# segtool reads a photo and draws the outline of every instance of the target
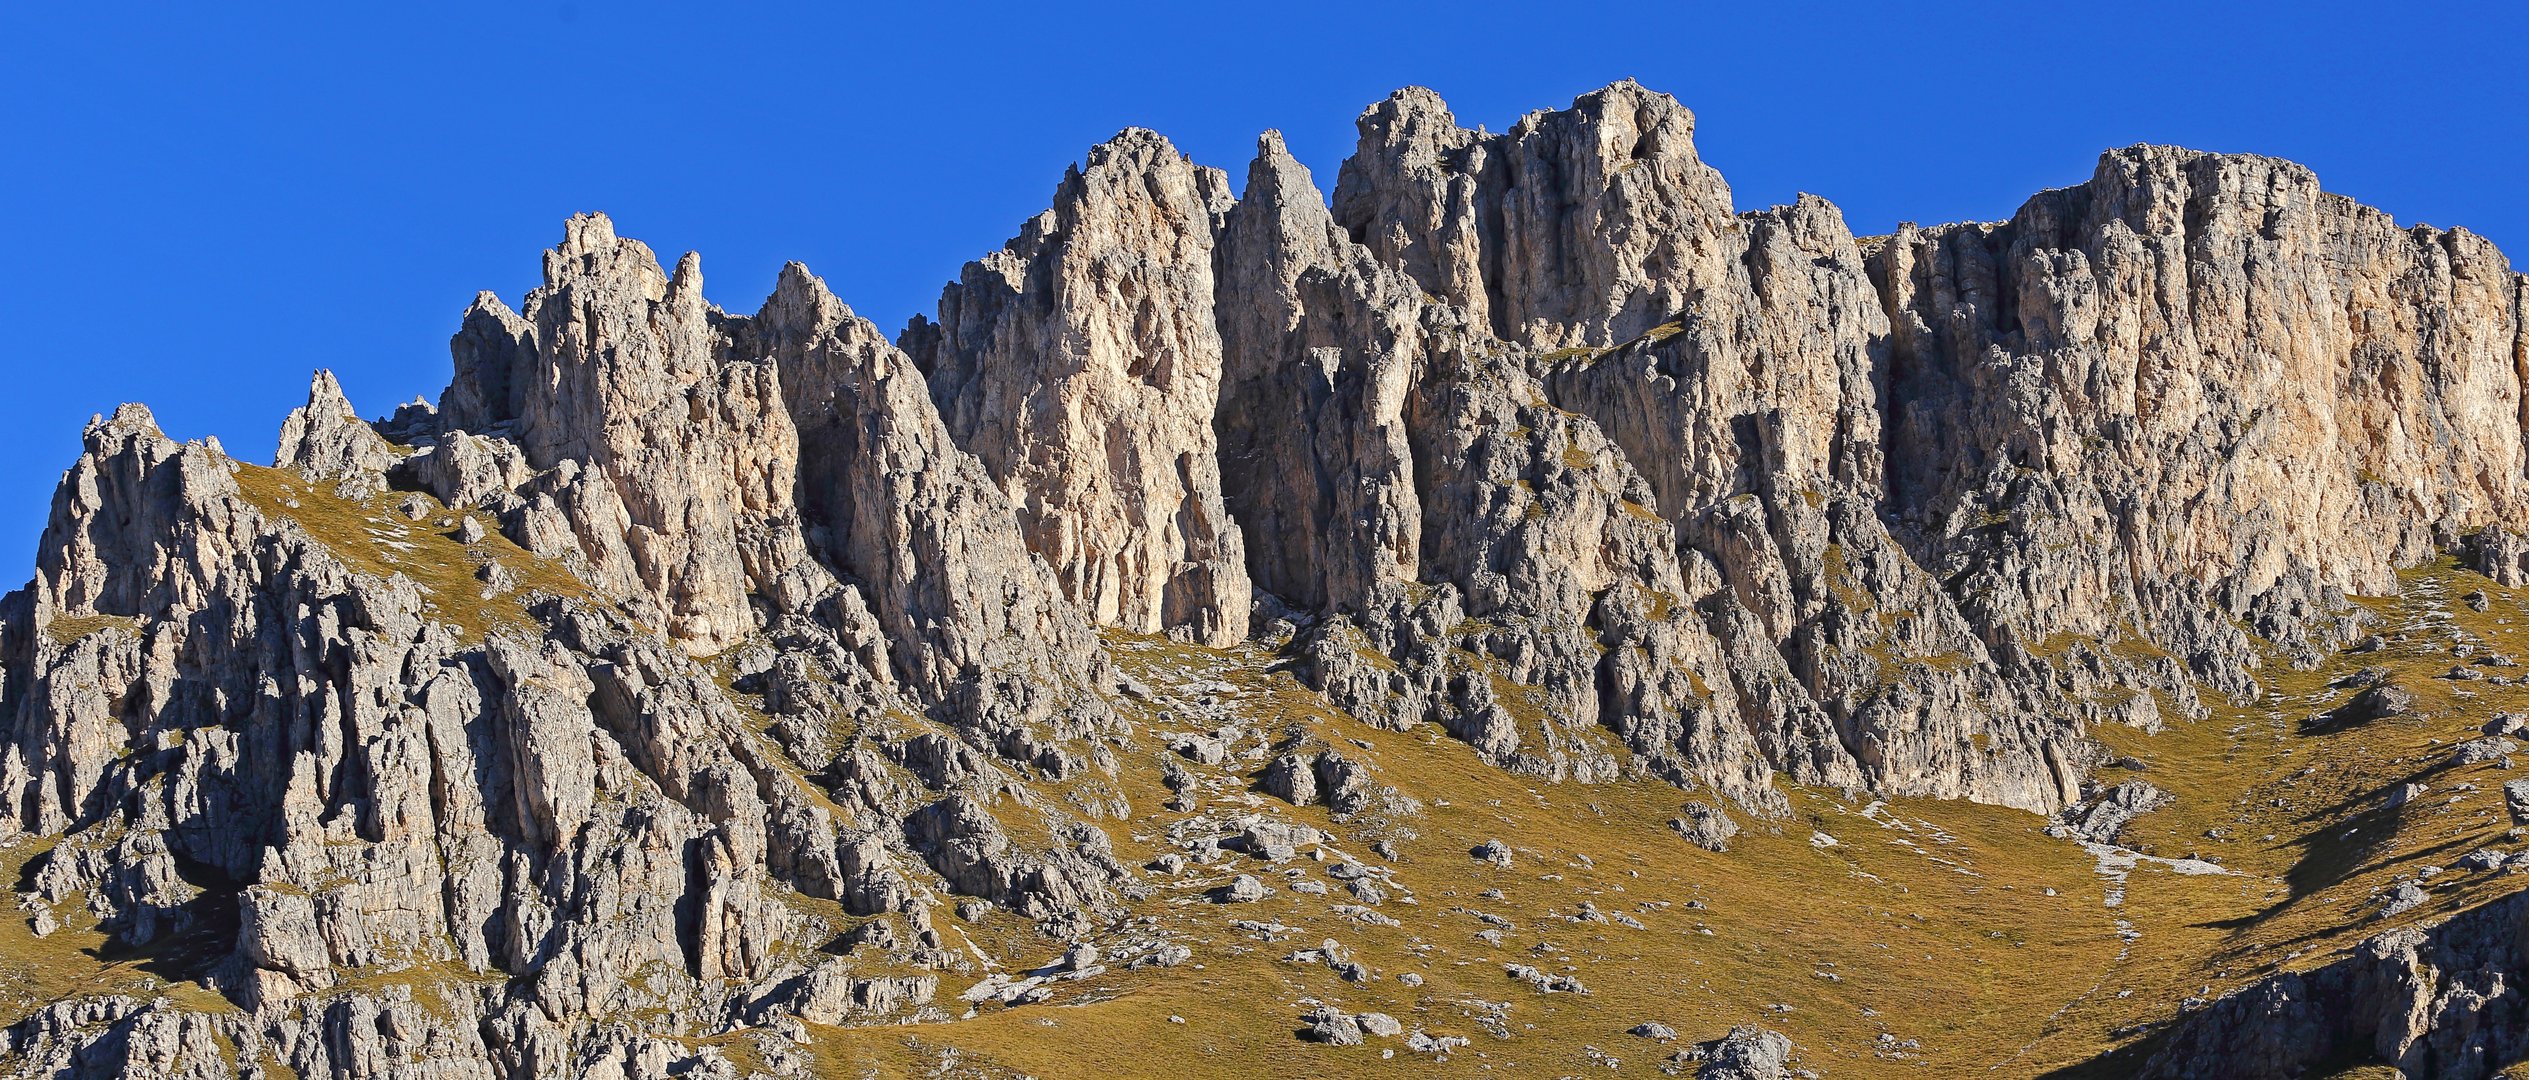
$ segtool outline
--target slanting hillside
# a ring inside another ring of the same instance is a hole
[[[2011,220],[1856,239],[1823,199],[1740,214],[1676,101],[1625,81],[1487,135],[1417,88],[1370,107],[1331,194],[1267,132],[1241,188],[1140,129],[1093,149],[1039,214],[891,341],[794,263],[754,315],[714,307],[693,254],[668,267],[599,214],[573,217],[520,305],[484,293],[463,315],[443,396],[365,421],[322,372],[266,468],[163,435],[139,405],[94,420],[58,494],[31,585],[0,602],[0,849],[21,916],[0,926],[0,1073],[29,1076],[443,1077],[1345,1075],[2291,1076],[2385,1067],[2412,1076],[2485,1077],[2527,1058],[2529,749],[2529,283],[2473,234],[2399,227],[2286,162],[2143,146],[2106,153],[2089,183],[2038,195]]]

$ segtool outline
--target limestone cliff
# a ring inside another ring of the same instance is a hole
[[[1250,592],[1242,539],[1224,510],[1211,416],[1217,406],[1222,367],[1220,335],[1213,317],[1213,251],[1217,220],[1232,200],[1222,172],[1196,166],[1156,133],[1134,129],[1092,150],[1086,166],[1064,177],[1052,209],[1030,222],[1004,250],[973,264],[943,293],[938,323],[915,322],[905,343],[926,372],[952,436],[977,456],[1018,507],[1030,546],[1052,564],[1068,595],[1102,624],[1145,633],[1180,631],[1211,645],[1243,638]]]
[[[2146,146],[2108,152],[2088,182],[2036,196],[2011,219],[1857,238],[1825,199],[1739,212],[1678,101],[1627,80],[1486,134],[1418,88],[1369,107],[1329,198],[1274,132],[1260,139],[1243,188],[1138,128],[1094,148],[1007,246],[976,261],[893,343],[796,263],[750,316],[708,303],[696,255],[667,267],[602,215],[574,216],[517,308],[486,292],[460,316],[445,393],[370,423],[320,371],[265,469],[165,436],[139,405],[94,420],[56,496],[31,585],[0,602],[0,830],[32,941],[75,927],[220,999],[96,992],[30,1005],[0,1041],[10,1075],[808,1076],[823,1029],[1042,1002],[1060,986],[1185,965],[1197,945],[1290,937],[1269,915],[1162,931],[1221,905],[1317,904],[1346,922],[1454,944],[1416,919],[1468,916],[1503,943],[1486,886],[1422,907],[1408,873],[1525,867],[1517,844],[1426,832],[1455,793],[1380,756],[1437,747],[1577,822],[1603,791],[1657,791],[1659,836],[1720,860],[1745,831],[1834,851],[1821,806],[1912,834],[1878,799],[1960,798],[2047,814],[2165,794],[2094,779],[2111,742],[2258,700],[2278,676],[2360,649],[2402,572],[2451,555],[2499,589],[2529,583],[2529,284],[2480,236],[2397,224],[2283,161]],[[2510,1053],[2518,956],[2479,939],[2520,921],[2511,901],[2194,1012],[2149,1067],[2162,1075],[2281,1074],[2365,1039],[2410,1072]],[[1338,1046],[1380,1036],[1443,1059],[1470,1039],[1310,999],[1300,1029]],[[1558,928],[1642,928],[1674,904],[1609,888],[1553,917]],[[1546,940],[1506,970],[1521,994],[1586,996],[1589,972]],[[1663,1062],[1782,1070],[1789,1043],[1751,1031]],[[1361,987],[1388,977],[1332,936],[1277,961]],[[1512,1038],[1490,990],[1451,992],[1452,1024]],[[2470,645],[2431,655],[2454,687],[2514,662]],[[1596,870],[1586,855],[1527,878]]]

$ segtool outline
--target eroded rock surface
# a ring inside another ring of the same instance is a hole
[[[1174,969],[1199,954],[1134,920],[1159,890],[1269,942],[1282,904],[1333,902],[1348,928],[1395,927],[1418,906],[1395,871],[1433,792],[1382,768],[1372,741],[1441,730],[1525,785],[1668,782],[1680,857],[1734,858],[1789,825],[1780,782],[1871,795],[1965,798],[2054,815],[2059,833],[2103,845],[2167,796],[2094,778],[2097,726],[2194,723],[2215,693],[2250,701],[2268,664],[2310,665],[2367,632],[2366,596],[2446,553],[2506,588],[2528,579],[2524,281],[2481,237],[2396,224],[2276,160],[2141,146],[2105,154],[2090,182],[2038,195],[2011,220],[1858,239],[1824,199],[1740,213],[1676,100],[1624,81],[1491,134],[1461,127],[1434,93],[1408,88],[1365,111],[1331,197],[1269,132],[1234,200],[1228,178],[1139,129],[1092,149],[1037,216],[892,343],[796,264],[751,316],[712,306],[692,254],[669,268],[601,215],[575,216],[517,309],[486,293],[463,314],[445,394],[367,423],[321,371],[265,470],[165,437],[138,405],[96,420],[57,494],[31,586],[0,603],[0,839],[37,846],[18,891],[36,933],[76,920],[120,947],[185,957],[226,1009],[103,993],[43,1005],[6,1032],[7,1067],[25,1075],[221,1075],[245,1067],[347,1077],[740,1075],[725,1038],[772,1075],[808,1075],[802,1026],[953,1018],[934,997],[1018,1007],[1108,970]],[[2193,1012],[2151,1068],[2168,1076],[2284,1073],[2359,1043],[2418,1076],[2521,1053],[2508,900]],[[1371,725],[1350,741],[1234,707],[1253,687],[1187,672],[1244,664]],[[1790,1040],[1750,1027],[1665,1062],[1711,1075],[1785,1075]],[[1306,1029],[1333,1048],[1403,1036],[1402,1020],[1317,1002]],[[2418,717],[2415,691],[2370,683],[2317,725]],[[1356,986],[1386,977],[1332,937],[1291,954]],[[994,971],[1019,933],[967,936],[997,919],[1036,932],[1061,963]],[[1492,840],[1476,872],[1557,872]],[[1541,959],[1512,972],[1537,990],[1586,992]],[[1468,1000],[1469,1023],[1508,1039],[1507,1004]],[[1470,1040],[1415,1028],[1403,1048],[1444,1057]],[[1568,919],[1642,930],[1602,897]],[[1159,811],[1124,776],[1130,755],[1157,773]],[[1116,854],[1125,835],[1166,849],[1138,870]],[[1373,846],[1262,812],[1317,814]]]
[[[1054,207],[1030,222],[1003,250],[974,263],[943,294],[937,323],[916,320],[904,343],[926,373],[950,433],[980,460],[1018,508],[1030,546],[1052,565],[1067,594],[1101,623],[1143,633],[1180,631],[1205,644],[1225,645],[1245,636],[1250,592],[1243,541],[1224,507],[1212,420],[1222,377],[1221,340],[1214,313],[1213,248],[1219,219],[1232,202],[1224,173],[1193,164],[1158,134],[1136,128],[1102,144],[1058,186]]]

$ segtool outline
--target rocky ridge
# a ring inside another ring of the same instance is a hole
[[[56,499],[32,584],[0,608],[0,837],[35,846],[18,889],[38,930],[75,909],[120,949],[209,949],[197,971],[229,1011],[117,996],[56,1002],[9,1029],[20,1072],[389,1076],[670,1075],[734,1065],[688,1040],[755,1031],[767,1072],[797,1072],[792,1027],[951,1016],[941,980],[984,981],[1007,1003],[1096,967],[1094,959],[1020,978],[968,931],[996,911],[1053,940],[1117,933],[1170,874],[1126,866],[1114,838],[1164,806],[1187,859],[1331,843],[1206,811],[1227,768],[1288,806],[1327,807],[1390,863],[1420,858],[1419,805],[1365,750],[1227,709],[1228,685],[1149,686],[1116,658],[1155,639],[1267,654],[1329,707],[1398,738],[1443,730],[1488,765],[1549,784],[1667,783],[1697,796],[1685,832],[1704,848],[1793,812],[1785,787],[1969,800],[2046,813],[2114,798],[2096,729],[2186,723],[2360,640],[2399,571],[2448,553],[2517,586],[2529,479],[2529,286],[2482,237],[2396,224],[2276,160],[2144,146],[2106,153],[2089,183],[2038,195],[2010,221],[1856,238],[1824,199],[1740,214],[1676,100],[1624,81],[1494,134],[1464,129],[1429,90],[1406,89],[1368,110],[1331,195],[1267,132],[1240,192],[1147,130],[1096,147],[1006,248],[974,263],[893,343],[795,264],[752,316],[710,305],[694,254],[668,268],[601,215],[574,216],[518,309],[484,293],[462,316],[446,393],[372,424],[319,372],[266,470],[164,436],[137,405],[96,420]],[[1215,901],[1253,904],[1281,888],[1249,874],[1222,880]],[[1785,1051],[1751,1033],[1727,1059],[1778,1071]],[[1397,886],[1364,870],[1345,887],[1369,916]]]

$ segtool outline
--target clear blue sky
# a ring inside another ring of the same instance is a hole
[[[901,5],[922,13],[860,11],[847,4],[634,4],[521,0],[505,4],[125,5],[17,0],[0,11],[0,341],[0,582],[22,582],[53,491],[88,415],[142,399],[179,438],[216,434],[238,455],[262,461],[313,367],[332,367],[365,413],[440,390],[449,372],[446,341],[472,294],[487,287],[516,303],[569,212],[600,208],[664,255],[701,250],[710,298],[732,311],[754,311],[784,260],[802,259],[890,333],[936,300],[939,285],[1045,205],[1064,165],[1125,125],[1151,126],[1241,182],[1258,131],[1277,126],[1328,188],[1363,107],[1406,83],[1437,88],[1466,123],[1493,127],[1627,75],[1676,95],[1699,114],[1699,144],[1748,208],[1815,191],[1840,204],[1859,233],[1915,221],[2005,218],[2034,190],[2085,180],[2100,149],[2142,141],[2281,155],[2312,165],[2327,186],[2419,223],[2469,226],[2519,254],[2529,247],[2529,22],[2520,4],[1989,4],[1837,3],[1116,5],[1090,14],[1062,4]]]

